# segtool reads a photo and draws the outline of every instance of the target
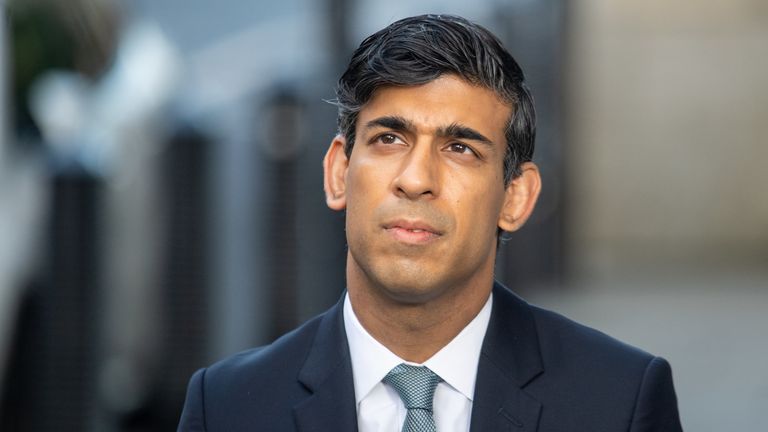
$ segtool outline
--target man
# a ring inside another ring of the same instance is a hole
[[[404,19],[367,38],[355,52],[338,86],[339,135],[334,138],[324,160],[324,187],[329,208],[346,212],[347,258],[347,292],[339,304],[268,346],[247,351],[193,374],[178,430],[191,431],[547,431],[681,431],[669,363],[547,311],[529,305],[492,279],[499,232],[519,230],[532,211],[541,187],[538,168],[531,162],[535,127],[533,105],[520,68],[495,37],[486,30],[459,17],[428,15]]]

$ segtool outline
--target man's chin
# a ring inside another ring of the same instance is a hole
[[[382,254],[375,259],[365,259],[377,254],[362,255],[364,261],[360,262],[354,259],[354,254],[350,251],[352,258],[352,265],[359,270],[355,273],[362,277],[362,282],[384,299],[402,304],[421,304],[434,300],[442,295],[456,283],[451,283],[451,269],[446,267],[438,260],[433,257],[424,255],[413,257],[394,253]]]
[[[401,273],[397,275],[399,277],[388,277],[378,281],[377,285],[382,294],[391,300],[398,303],[415,305],[427,303],[441,296],[446,291],[446,284],[433,281],[423,277],[423,273],[409,277]]]

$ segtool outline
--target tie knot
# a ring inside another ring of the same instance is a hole
[[[441,378],[425,366],[414,366],[406,364],[400,364],[391,370],[384,378],[383,382],[390,385],[396,390],[407,409],[423,409],[431,411],[433,406],[433,398],[436,386],[441,380]]]

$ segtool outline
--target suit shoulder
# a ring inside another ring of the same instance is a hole
[[[291,374],[295,377],[296,373],[303,363],[312,345],[320,321],[323,314],[308,321],[296,329],[282,336],[270,344],[242,351],[221,360],[208,367],[205,375],[207,385],[213,384],[218,386],[241,385],[254,380],[264,379],[271,380],[277,379],[279,375]]]
[[[182,416],[183,425],[203,421],[208,431],[251,430],[289,430],[293,425],[292,408],[310,393],[298,377],[313,348],[324,319],[333,316],[330,311],[309,321],[270,344],[237,353],[197,372],[192,378],[187,398],[190,412]]]
[[[559,422],[563,424],[590,424],[589,430],[641,430],[680,431],[679,418],[670,365],[666,360],[618,340],[590,327],[580,324],[554,312],[531,306],[539,341],[541,359],[544,371],[540,377],[529,384],[527,389],[547,406],[552,415],[542,417],[540,426],[549,429]]]

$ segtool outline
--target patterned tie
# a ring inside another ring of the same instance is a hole
[[[433,397],[437,385],[442,379],[426,367],[401,364],[391,370],[382,381],[390,385],[396,390],[407,409],[407,414],[401,432],[436,432],[436,427],[433,417]]]

